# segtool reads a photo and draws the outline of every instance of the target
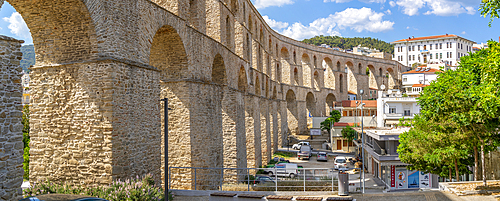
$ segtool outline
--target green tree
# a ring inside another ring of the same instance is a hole
[[[499,18],[500,2],[499,0],[482,0],[482,2],[479,9],[481,12],[481,16],[485,17],[486,18],[489,14],[490,18],[489,27],[491,27],[491,24],[494,18]]]
[[[30,114],[29,105],[25,105],[23,108],[22,122],[23,126],[23,141],[24,145],[23,160],[23,165],[24,173],[23,178],[26,180],[30,179],[29,178],[29,153],[30,149],[29,145],[30,141],[30,135],[29,137],[30,127],[29,122]]]
[[[490,41],[488,48],[461,58],[461,61],[457,70],[450,70],[439,74],[438,79],[429,86],[425,88],[418,100],[421,110],[421,114],[415,118],[412,130],[402,135],[398,149],[402,161],[417,166],[420,162],[421,168],[425,170],[434,169],[440,165],[454,166],[457,176],[460,168],[459,160],[466,158],[472,150],[476,151],[478,146],[480,147],[484,185],[486,185],[484,154],[491,150],[498,142],[499,134],[498,134],[500,110],[500,82],[500,45],[496,42]],[[474,153],[476,169],[478,169],[478,155]],[[477,172],[475,172],[475,179],[479,178]],[[431,166],[426,169],[421,165]]]
[[[330,117],[329,117],[322,122],[320,124],[320,128],[323,130],[327,130],[329,134],[330,134],[332,127],[334,123],[339,122],[340,118],[341,118],[341,114],[340,112],[336,110],[332,110],[330,113]]]
[[[341,130],[342,137],[348,140],[348,152],[349,150],[349,144],[352,141],[358,136],[358,134],[352,127],[348,126],[347,126]]]

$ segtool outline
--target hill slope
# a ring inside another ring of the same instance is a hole
[[[344,49],[351,49],[356,46],[360,45],[365,47],[374,48],[381,51],[386,52],[393,54],[394,50],[394,46],[384,41],[378,39],[374,39],[369,37],[365,38],[353,37],[355,38],[345,38],[337,36],[326,36],[320,35],[322,36],[316,36],[312,38],[308,39],[304,39],[302,42],[318,46],[318,45],[325,44],[329,45],[332,47],[338,47]]]
[[[36,64],[35,63],[35,60],[34,45],[25,45],[21,47],[21,52],[23,53],[23,57],[20,63],[20,64],[22,68],[25,72],[29,72],[28,68],[32,65]]]

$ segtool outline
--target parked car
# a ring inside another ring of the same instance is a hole
[[[274,184],[275,182],[272,177],[266,176],[257,176],[254,181],[254,185],[257,184]]]
[[[302,141],[298,143],[293,145],[292,148],[293,149],[299,150],[303,144],[304,145],[310,146],[309,142]]]
[[[275,175],[285,177],[295,178],[298,174],[298,166],[297,164],[289,163],[279,163],[281,164],[276,164],[274,168],[268,168],[264,169],[264,172],[268,174],[271,178],[272,177]]]
[[[342,156],[339,156],[335,158],[334,165],[334,169],[348,168],[347,167],[347,162],[346,157]]]
[[[25,198],[19,201],[107,201],[107,200],[99,198],[81,195],[63,194],[47,194],[43,195],[39,195],[35,197],[31,197]]]
[[[328,157],[326,152],[319,152],[317,155],[317,161],[328,161]]]
[[[300,149],[297,155],[298,159],[310,159],[310,158],[312,154],[312,150],[311,146],[303,145],[300,148]]]

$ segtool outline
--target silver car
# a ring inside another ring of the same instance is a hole
[[[317,161],[328,161],[328,157],[326,152],[319,152],[317,155]]]

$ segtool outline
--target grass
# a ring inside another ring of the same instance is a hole
[[[279,151],[273,154],[273,158],[275,157],[288,159],[294,157],[295,157],[295,153],[291,152],[281,152]]]

